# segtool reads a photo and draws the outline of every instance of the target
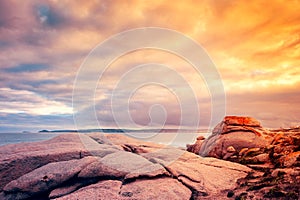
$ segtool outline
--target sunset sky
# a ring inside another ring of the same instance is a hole
[[[84,1],[68,0],[37,1],[0,0],[0,132],[33,131],[44,129],[75,129],[73,118],[72,98],[73,86],[78,71],[91,50],[111,36],[130,29],[145,27],[159,27],[175,30],[198,42],[207,52],[214,63],[223,82],[226,95],[226,115],[245,115],[255,117],[266,127],[286,127],[300,125],[300,0],[249,1],[243,0],[165,1],[123,0],[107,1],[88,0]],[[179,57],[163,51],[145,49],[122,56],[112,64],[95,92],[97,116],[101,127],[114,127],[115,125],[110,106],[110,98],[108,94],[117,82],[131,67],[147,63],[160,63],[169,66],[188,81],[194,90],[201,113],[200,122],[204,127],[211,119],[209,100],[210,94],[205,83],[189,64]],[[141,126],[149,123],[148,111],[151,106],[157,104],[163,105],[168,113],[166,123],[167,127],[175,127],[179,123],[180,111],[176,97],[165,88],[153,84],[141,88],[133,96],[130,103],[132,119]],[[153,71],[138,74],[130,78],[137,83],[144,78],[145,73],[152,74],[160,74],[167,80],[169,76],[153,66]],[[188,98],[184,103],[189,104]],[[180,87],[178,83],[173,85]]]

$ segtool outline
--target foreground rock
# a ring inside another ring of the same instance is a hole
[[[97,159],[93,157],[86,157],[82,159],[57,162],[50,163],[34,170],[24,175],[17,179],[12,181],[5,186],[3,190],[7,195],[7,197],[12,197],[12,198],[16,197],[19,199],[25,199],[38,194],[46,192],[58,186],[62,183],[67,181],[74,177],[77,174],[86,166],[92,162],[93,162]]]
[[[212,158],[203,158],[197,155],[175,148],[139,141],[120,135],[89,134],[91,135],[67,134],[69,135],[61,135],[54,139],[42,142],[10,145],[0,147],[1,157],[0,173],[4,177],[1,188],[0,199],[80,199],[215,199],[226,198],[228,191],[236,189],[238,180],[245,178],[252,170],[242,165]],[[24,165],[24,171],[18,162]]]
[[[173,200],[189,199],[191,195],[191,191],[183,185],[178,181],[174,179],[165,177],[165,178],[154,179],[144,180],[138,180],[130,184],[122,185],[122,181],[115,181],[111,180],[101,181],[95,184],[84,187],[73,193],[57,199],[58,200],[83,199],[154,199],[175,199]]]
[[[79,136],[75,134],[64,134],[66,135],[61,135],[47,141],[38,142],[34,143],[14,144],[6,145],[0,147],[0,175],[1,179],[0,184],[0,192],[3,188],[10,180],[16,179],[25,174],[35,169],[52,162],[57,162],[83,158],[81,157],[92,155],[92,153],[102,157],[110,153],[115,152],[119,149],[116,147],[111,145],[101,144],[97,144],[98,151],[91,148],[88,151],[82,141],[91,140],[91,138],[87,136],[83,135]]]
[[[239,199],[245,199],[251,197],[262,198],[298,199],[300,188],[300,132],[299,128],[291,129],[267,130],[261,127],[260,123],[255,119],[248,117],[244,117],[228,116],[214,129],[210,137],[200,142],[198,139],[194,145],[188,145],[187,150],[200,155],[209,157],[213,157],[243,164],[257,171],[252,171],[246,178],[238,180],[239,187],[230,192],[229,196],[234,196]]]

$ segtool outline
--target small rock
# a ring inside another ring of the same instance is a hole
[[[250,148],[249,150],[245,152],[245,156],[253,156],[257,154],[261,149],[259,148]]]
[[[239,153],[239,156],[241,156],[245,154],[249,149],[250,148],[242,148]]]
[[[283,166],[286,167],[290,167],[298,165],[296,164],[299,163],[298,166],[300,163],[300,151],[296,152],[293,152],[287,155],[284,159],[284,161]]]
[[[269,154],[265,153],[261,154],[260,154],[254,157],[254,159],[258,160],[257,161],[261,163],[265,163],[270,161]]]
[[[235,153],[236,152],[230,152],[226,153],[223,157],[224,160],[227,160],[232,157]]]
[[[236,152],[235,148],[233,146],[229,146],[228,148],[227,146],[227,152],[231,153]]]
[[[197,140],[205,140],[205,137],[203,136],[199,136],[198,135]]]
[[[131,192],[124,192],[120,194],[123,196],[128,197],[134,196],[133,195],[133,193]]]

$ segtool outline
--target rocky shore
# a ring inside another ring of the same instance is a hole
[[[200,136],[194,145],[187,145],[187,150],[201,156],[207,156],[242,164],[252,169],[252,170],[246,177],[241,179],[237,182],[238,186],[227,195],[232,196],[236,195],[236,199],[264,199],[268,198],[285,199],[300,199],[300,181],[300,128],[295,128],[271,130],[264,129],[257,120],[249,117],[240,117],[231,116],[225,117],[222,122],[216,126],[210,137],[206,139]]]
[[[70,134],[60,135],[50,140],[41,142],[7,145],[0,147],[0,199],[56,199],[60,200],[79,199],[231,199],[276,199],[298,199],[300,181],[299,148],[300,131],[295,129],[270,131],[262,128],[259,122],[254,119],[245,117],[226,117],[215,129],[208,139],[200,138],[192,145],[188,145],[188,151],[172,147],[136,140],[120,134],[101,134],[97,133],[83,134]]]

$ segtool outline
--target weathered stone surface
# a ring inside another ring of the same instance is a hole
[[[55,199],[58,200],[89,200],[93,199],[97,200],[116,199],[116,200],[121,198],[118,197],[120,197],[119,192],[122,185],[122,181],[112,180],[104,180],[106,181],[101,181],[95,184],[90,185],[82,188],[68,195],[58,198]]]
[[[103,145],[98,144],[97,146],[93,145],[93,149],[90,145],[88,150],[83,142],[82,144],[83,139],[88,144],[88,136],[81,134],[66,134],[60,135],[52,139],[46,141],[30,143],[14,144],[6,145],[0,147],[0,175],[1,179],[0,184],[0,191],[2,191],[3,187],[8,183],[33,170],[49,163],[54,162],[65,161],[75,159],[79,159],[86,156],[92,155],[96,155],[102,157],[106,155],[117,151],[116,147],[108,145],[102,144]]]
[[[192,192],[185,186],[177,180],[176,179],[168,178],[158,178],[160,179],[138,180],[129,184],[123,185],[121,189],[120,194],[121,199],[154,199],[152,200],[159,199],[170,199],[175,200],[190,199]]]
[[[209,156],[218,158],[223,159],[229,159],[233,156],[239,156],[240,151],[245,151],[245,148],[256,148],[264,147],[271,144],[273,139],[268,131],[262,128],[259,122],[252,118],[248,117],[226,116],[223,121],[214,128],[212,135],[202,142],[199,150],[191,152],[199,154],[203,156]]]
[[[240,131],[236,132],[232,132],[228,134],[222,135],[213,135],[206,140],[204,142],[199,153],[200,155],[205,156],[209,156],[219,158],[223,158],[227,152],[227,148],[230,146],[234,147],[234,148],[237,152],[237,153],[244,148],[249,148],[264,147],[270,143],[270,141],[265,139],[265,138],[258,136],[252,132],[243,132]]]
[[[33,143],[13,144],[7,145],[0,147],[0,175],[1,179],[0,184],[0,191],[9,182],[31,171],[48,163],[53,162],[69,160],[74,159],[78,159],[83,156],[90,154],[87,152],[82,144],[78,135],[72,134],[68,134],[64,135],[61,135],[50,140],[46,141]]]
[[[170,151],[165,150],[146,154],[140,154],[153,161],[161,164],[165,166],[172,175],[176,177],[180,180],[187,186],[193,190],[197,191],[196,195],[200,196],[213,197],[217,194],[222,194],[223,196],[223,191],[236,188],[236,181],[240,178],[244,177],[252,170],[245,166],[239,164],[226,161],[219,160],[214,158],[204,158],[188,152],[180,152],[180,150],[174,151],[175,153],[174,157],[177,157],[177,159],[169,159],[168,155],[173,155]]]
[[[160,149],[165,147],[165,145],[157,144],[149,142],[139,140],[129,137],[119,134],[108,134],[90,133],[88,135],[99,143],[104,144],[109,144],[123,150],[135,153],[144,153],[156,151]]]
[[[191,187],[195,190],[202,192],[206,196],[217,194],[221,194],[225,190],[234,189],[236,185],[236,181],[240,178],[246,176],[248,171],[251,169],[246,169],[247,171],[242,171],[246,168],[242,167],[239,169],[238,167],[234,168],[221,167],[208,162],[207,161],[201,162],[200,158],[198,159],[193,159],[185,162],[177,161],[172,163],[171,165],[165,166],[174,176],[179,177],[183,177],[187,178],[187,182],[185,182],[186,178],[183,182]]]
[[[191,195],[191,191],[183,185],[178,181],[174,179],[170,178],[157,178],[159,179],[143,180],[138,180],[122,186],[122,182],[109,180],[107,181],[101,181],[95,184],[84,187],[73,193],[57,199],[58,200],[86,200],[95,199],[99,200],[114,199],[141,199],[139,200],[146,199],[189,199]]]
[[[99,161],[94,162],[85,167],[78,175],[79,178],[84,178],[103,177],[111,177],[118,178],[125,177],[125,176],[127,173],[123,171],[117,170],[119,169],[112,168],[104,164],[99,160]]]
[[[78,173],[86,166],[90,163],[98,159],[94,157],[87,157],[81,159],[75,160],[56,162],[50,163],[46,165],[36,169],[7,184],[4,188],[4,193],[14,193],[17,197],[19,194],[25,193],[26,195],[33,196],[50,190],[72,178]]]
[[[157,159],[155,160],[161,160],[167,164],[171,163],[176,160],[180,158],[185,154],[189,152],[176,148],[165,148],[157,151],[146,153],[139,154],[149,160]],[[189,153],[190,157],[191,156],[195,156],[193,155]],[[151,162],[153,162],[152,160]]]
[[[82,178],[101,177],[111,177],[118,178],[125,177],[125,179],[136,178],[142,176],[150,177],[154,177],[160,175],[168,175],[167,171],[161,165],[155,164],[140,156],[129,152],[121,151],[114,153],[107,156],[94,162],[89,165],[79,173],[78,177]]]
[[[108,155],[101,159],[101,162],[105,165],[117,170],[127,172],[125,173],[129,173],[138,169],[152,164],[151,162],[144,158],[138,155],[132,153],[121,151],[119,152]]]
[[[152,178],[154,177],[166,175],[164,176],[170,176],[170,175],[166,170],[166,169],[159,164],[151,164],[153,165],[149,165],[142,168],[137,169],[129,173],[125,176],[125,179],[130,179],[142,177]]]
[[[63,187],[57,188],[51,191],[50,195],[49,193],[49,198],[52,199],[56,198],[69,194],[73,192],[82,186],[82,184],[80,183],[76,183],[72,185],[68,185]]]

